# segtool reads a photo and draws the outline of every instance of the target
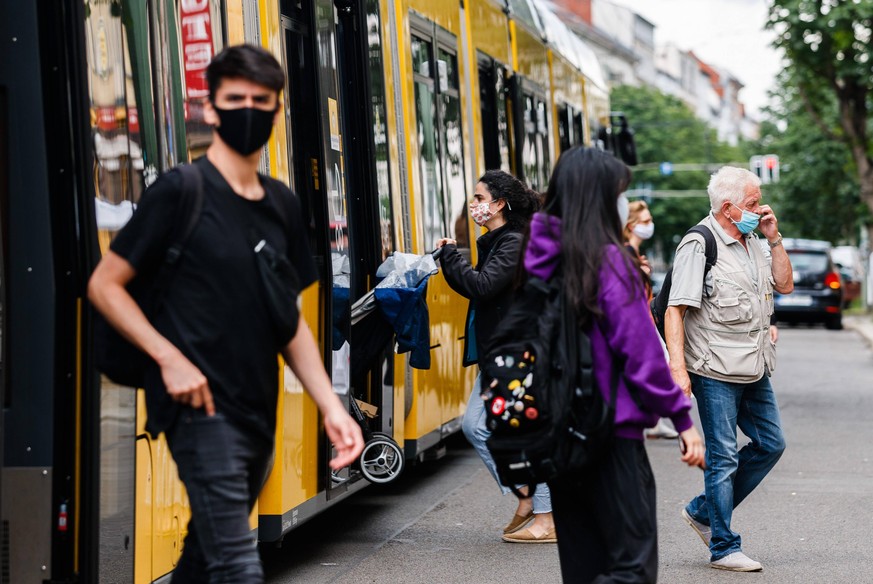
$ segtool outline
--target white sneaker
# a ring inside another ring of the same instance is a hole
[[[710,562],[710,566],[717,569],[742,572],[762,571],[762,564],[756,561],[751,559],[741,552],[735,552],[717,560]]]
[[[680,435],[675,430],[665,423],[664,419],[660,419],[658,423],[652,428],[646,429],[644,432],[646,438],[651,439],[676,439]]]
[[[683,518],[686,522],[698,535],[708,548],[711,538],[711,530],[710,526],[705,525],[693,519],[684,507],[681,513]]]

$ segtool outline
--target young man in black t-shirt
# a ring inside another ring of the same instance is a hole
[[[213,141],[205,156],[194,163],[203,177],[203,207],[164,295],[161,310],[150,322],[124,287],[138,274],[155,274],[172,242],[182,185],[179,171],[168,172],[147,190],[128,225],[119,233],[89,280],[88,297],[111,324],[155,360],[146,374],[147,428],[153,435],[164,432],[189,498],[192,515],[181,558],[174,573],[173,582],[263,582],[259,555],[250,534],[248,517],[269,470],[275,427],[278,386],[277,352],[281,352],[324,416],[325,430],[339,453],[330,463],[335,470],[353,462],[363,449],[361,430],[334,393],[311,332],[302,317],[292,339],[277,337],[252,245],[252,235],[284,253],[297,272],[302,290],[318,278],[305,235],[299,200],[283,183],[257,173],[260,153],[280,112],[278,98],[286,80],[279,64],[266,50],[242,44],[225,50],[215,57],[206,72],[211,96],[204,108],[204,119],[214,126]]]

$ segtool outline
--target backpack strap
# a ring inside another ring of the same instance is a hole
[[[704,240],[706,261],[704,273],[704,279],[716,263],[718,258],[718,252],[715,237],[711,229],[704,224],[698,224],[691,228],[686,232],[686,236],[690,234],[698,234],[702,236]],[[705,285],[704,292],[705,294]]]
[[[271,177],[260,175],[267,195],[275,201],[275,207],[276,207],[285,230],[286,235],[290,234],[291,226],[291,215],[292,211],[290,202],[278,186]]]
[[[171,279],[184,250],[186,244],[200,218],[204,199],[202,171],[194,164],[184,164],[176,167],[181,174],[182,182],[178,205],[173,223],[172,241],[166,252],[165,257],[155,281],[155,289],[156,299],[161,300]]]
[[[196,164],[186,164],[177,166],[182,178],[182,185],[179,204],[174,222],[173,241],[167,252],[165,259],[166,264],[173,265],[178,261],[190,236],[199,220],[202,209],[204,195],[203,190],[203,176]]]

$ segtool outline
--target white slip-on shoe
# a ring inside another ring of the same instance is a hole
[[[762,571],[762,564],[756,561],[751,559],[741,552],[734,552],[720,559],[710,562],[710,566],[717,569],[742,572]]]
[[[708,548],[711,538],[711,530],[710,526],[705,525],[693,519],[684,507],[681,513],[683,518],[686,522],[698,535]]]

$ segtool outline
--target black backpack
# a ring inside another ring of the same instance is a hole
[[[665,314],[668,307],[668,303],[672,284],[672,267],[667,273],[658,294],[650,301],[650,309],[657,329],[662,338],[666,339],[664,330],[665,322]],[[703,236],[705,244],[705,251],[706,261],[704,275],[704,279],[714,265],[717,261],[717,245],[712,231],[706,225],[698,224],[693,227],[686,232],[685,236],[693,233],[697,233]]]
[[[182,177],[181,197],[173,225],[173,242],[167,250],[164,261],[154,274],[139,274],[127,285],[127,289],[148,318],[152,319],[160,310],[164,294],[182,255],[186,243],[200,217],[203,200],[203,178],[200,170],[193,164],[177,165]],[[120,334],[98,311],[93,310],[93,343],[96,367],[116,384],[133,387],[143,387],[146,369],[152,360]]]
[[[617,387],[612,387],[609,402],[605,401],[594,380],[590,340],[578,325],[575,315],[566,301],[562,279],[558,276],[546,281],[533,277],[519,290],[507,315],[501,320],[488,345],[485,358],[480,360],[482,392],[490,435],[487,444],[496,465],[500,481],[520,496],[517,486],[528,485],[528,497],[538,484],[581,471],[602,459],[609,450],[613,435],[614,409]]]

